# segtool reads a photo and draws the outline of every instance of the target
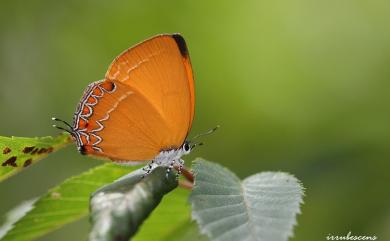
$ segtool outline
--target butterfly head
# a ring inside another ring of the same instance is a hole
[[[200,146],[204,144],[203,142],[194,142],[194,140],[199,138],[203,136],[209,135],[211,134],[219,128],[219,125],[217,125],[217,126],[207,131],[208,132],[201,133],[195,136],[189,140],[186,140],[183,144],[180,149],[182,154],[184,155],[189,154],[195,147]]]

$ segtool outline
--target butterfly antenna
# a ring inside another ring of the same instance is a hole
[[[191,149],[194,149],[195,147],[204,145],[204,143],[203,142],[200,142],[192,144]]]
[[[219,125],[217,125],[217,126],[211,129],[204,133],[201,133],[195,136],[191,139],[191,141],[200,137],[212,134],[214,132],[221,126]]]
[[[69,134],[73,134],[73,129],[71,125],[67,122],[57,118],[53,117],[52,118],[53,121],[57,121],[62,123],[66,125],[66,126],[70,128],[68,129],[64,128],[60,126],[55,125],[51,125],[54,127],[61,130],[68,132]]]
[[[72,131],[62,127],[55,125],[51,125],[54,127],[61,130],[68,132],[69,134],[73,134],[73,132]]]
[[[71,125],[67,122],[58,118],[54,117],[52,117],[52,120],[55,121],[61,122],[67,126],[72,130],[73,129]]]

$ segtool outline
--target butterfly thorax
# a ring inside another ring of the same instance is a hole
[[[191,152],[191,148],[188,142],[186,141],[180,148],[174,149],[163,150],[155,157],[154,161],[157,165],[168,166],[173,162],[178,161],[180,161],[182,156],[185,155],[189,154]]]

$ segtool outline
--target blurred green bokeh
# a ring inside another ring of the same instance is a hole
[[[187,41],[196,78],[196,114],[192,135],[221,124],[220,131],[205,139],[206,145],[196,150],[187,160],[200,156],[227,166],[242,177],[261,171],[278,170],[289,172],[297,176],[306,188],[305,202],[293,240],[325,240],[328,234],[345,235],[349,232],[360,235],[376,235],[381,240],[390,240],[390,173],[390,110],[390,2],[385,0],[311,1],[307,0],[291,1],[171,1],[102,1],[0,0],[0,102],[1,114],[0,136],[39,136],[54,135],[59,132],[52,128],[50,117],[55,116],[70,120],[84,88],[91,82],[101,79],[113,58],[126,48],[155,34],[181,32]],[[57,153],[20,174],[0,184],[0,215],[22,201],[43,193],[69,176],[77,174],[102,162],[79,155],[75,148],[70,147]],[[84,240],[88,231],[88,220],[84,219],[39,240]]]

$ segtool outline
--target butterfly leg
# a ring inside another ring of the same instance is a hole
[[[142,179],[148,175],[149,175],[153,168],[154,164],[154,160],[151,161],[151,162],[146,165],[143,169],[144,173],[145,172],[142,176]]]
[[[169,175],[172,170],[174,165],[176,161],[174,158],[173,161],[172,159],[169,163],[169,167],[168,165],[166,173],[166,177],[167,179]]]
[[[184,160],[180,159],[176,162],[178,162],[178,172],[176,174],[176,179],[178,179],[182,172],[184,165]]]

